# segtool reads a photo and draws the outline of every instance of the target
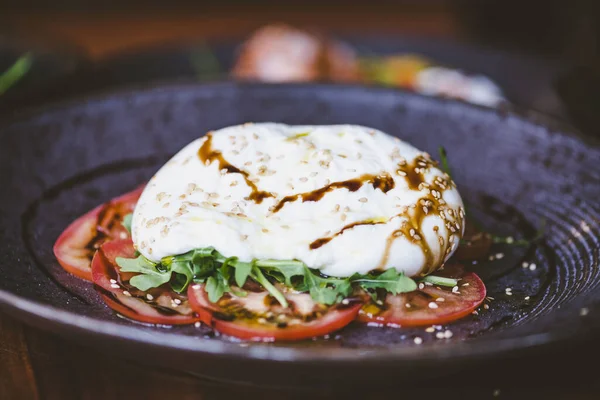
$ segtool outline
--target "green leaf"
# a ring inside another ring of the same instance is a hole
[[[133,259],[118,257],[117,256],[115,260],[120,269],[121,272],[134,272],[141,273],[158,274],[162,274],[156,270],[156,264],[145,258],[145,257],[141,255]]]
[[[173,274],[171,281],[171,286],[174,291],[178,293],[182,293],[187,287],[193,278],[193,274],[190,262],[186,261],[178,261],[171,264],[171,271]]]
[[[274,286],[268,280],[262,273],[259,267],[254,265],[251,271],[251,276],[267,290],[282,306],[282,307],[286,308],[289,306],[287,301],[283,294]]]
[[[357,283],[365,289],[383,289],[390,293],[395,294],[410,292],[416,290],[417,286],[416,282],[402,273],[399,273],[395,268],[391,268],[379,275],[369,274],[359,276],[352,277],[352,282]]]
[[[122,224],[129,233],[131,236],[131,227],[132,223],[133,213],[129,213],[123,217]]]
[[[235,280],[238,287],[242,288],[246,282],[249,275],[250,275],[252,268],[252,264],[245,262],[237,262],[235,265]]]
[[[307,268],[305,268],[305,283],[312,298],[316,302],[328,305],[334,304],[338,300],[339,294],[336,289],[337,285],[330,286],[330,279],[320,277]]]
[[[197,48],[190,53],[190,62],[198,80],[203,81],[218,78],[221,74],[221,67],[217,58],[208,45],[204,43],[200,43]]]
[[[11,87],[17,83],[23,76],[25,76],[30,69],[33,61],[33,57],[29,52],[19,58],[10,68],[0,75],[0,96],[4,93]]]
[[[419,281],[424,282],[428,282],[434,285],[452,287],[456,286],[458,282],[458,280],[450,278],[442,277],[433,275],[429,275],[424,277]]]
[[[300,276],[304,277],[305,271],[305,264],[300,261],[292,260],[287,261],[271,260],[259,260],[255,263],[269,275],[288,286],[292,288],[292,278],[296,276]]]
[[[151,288],[157,287],[170,281],[171,275],[171,270],[159,271],[157,268],[157,264],[150,261],[141,255],[134,259],[118,257],[116,258],[116,262],[121,272],[126,272],[139,273],[139,275],[133,276],[129,281],[130,284],[140,290],[145,291]]]
[[[439,148],[439,153],[442,166],[442,170],[451,177],[452,177],[452,175],[451,170],[448,162],[447,153],[445,147],[441,146]]]
[[[219,273],[214,276],[209,277],[206,282],[205,289],[211,302],[215,303],[220,300],[224,293],[228,291],[228,287],[224,284],[224,280]]]
[[[151,288],[155,288],[170,281],[171,274],[169,273],[153,275],[155,274],[140,274],[132,277],[129,282],[130,284],[140,290],[145,291]]]

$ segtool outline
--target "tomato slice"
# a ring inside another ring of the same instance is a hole
[[[191,324],[198,320],[188,303],[187,297],[174,292],[165,285],[145,291],[141,291],[128,284],[129,279],[136,274],[130,273],[120,273],[115,260],[118,257],[134,258],[135,252],[132,241],[128,239],[106,241],[95,254],[92,261],[92,271],[93,281],[97,286],[106,304],[114,310],[128,318],[145,323],[170,325]]]
[[[382,306],[370,301],[360,311],[358,317],[359,322],[380,324],[393,327],[410,327],[430,325],[440,325],[452,322],[468,315],[482,303],[486,296],[486,289],[482,281],[475,273],[462,273],[462,266],[447,266],[443,272],[443,276],[460,279],[457,286],[459,290],[453,292],[451,288],[427,285],[423,288],[412,292],[395,295],[388,294]]]
[[[90,264],[96,250],[104,241],[116,238],[127,238],[129,235],[126,229],[121,224],[123,217],[133,211],[144,188],[143,185],[136,189],[95,208],[72,222],[61,234],[55,243],[53,250],[58,262],[64,269],[82,279],[92,281],[92,276]]]
[[[294,293],[280,288],[291,306],[284,308],[271,296],[265,291],[255,292],[247,291],[247,295],[242,297],[227,292],[217,303],[210,302],[202,284],[189,286],[188,293],[190,305],[200,316],[201,321],[223,334],[245,340],[258,341],[294,341],[327,335],[344,327],[355,319],[362,304],[358,298],[347,299],[343,303],[331,306],[326,306],[314,302],[308,293]]]

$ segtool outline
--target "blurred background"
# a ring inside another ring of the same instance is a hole
[[[521,0],[444,0],[298,1],[234,0],[212,1],[170,0],[47,1],[39,0],[7,1],[0,1],[0,73],[13,67],[8,79],[0,79],[0,113],[71,96],[119,87],[179,80],[233,79],[271,81],[327,81],[394,86],[426,94],[457,98],[485,106],[526,108],[567,120],[586,132],[596,134],[600,125],[594,111],[599,105],[599,69],[600,7],[596,0],[574,0],[567,2],[545,2]]]

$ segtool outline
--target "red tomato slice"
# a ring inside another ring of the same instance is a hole
[[[309,294],[303,293],[284,293],[291,307],[285,309],[265,291],[257,292],[247,292],[246,297],[239,297],[228,292],[216,303],[210,302],[202,284],[189,286],[188,295],[191,307],[199,314],[201,321],[223,334],[245,340],[258,341],[294,341],[327,335],[344,327],[355,319],[363,302],[351,298],[349,304],[340,304],[332,306],[326,306],[314,302]]]
[[[459,279],[458,286],[458,292],[453,292],[452,288],[433,286],[426,286],[422,289],[411,292],[394,295],[388,294],[383,305],[378,305],[372,302],[365,305],[360,311],[358,318],[359,322],[381,324],[394,327],[409,327],[431,325],[440,325],[452,322],[468,315],[482,303],[486,296],[486,289],[480,278],[474,273],[462,273],[462,267],[456,266],[448,266],[443,272],[444,276]]]
[[[80,278],[91,281],[92,277],[90,265],[93,256],[96,250],[104,241],[115,238],[125,238],[129,236],[127,231],[121,224],[123,217],[132,212],[143,190],[143,185],[133,191],[125,194],[97,207],[75,220],[64,230],[55,243],[53,250],[58,261],[64,269]]]
[[[189,306],[186,296],[178,294],[165,287],[156,288],[143,292],[128,284],[129,279],[136,274],[130,273],[120,273],[115,261],[116,257],[134,258],[135,254],[132,241],[128,239],[122,240],[112,240],[104,243],[96,253],[92,261],[92,271],[93,281],[99,288],[102,296],[108,306],[119,313],[131,319],[145,323],[171,325],[184,324],[191,324],[198,320]]]

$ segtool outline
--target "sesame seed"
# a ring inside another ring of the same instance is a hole
[[[196,328],[200,328],[201,327],[201,323],[202,322],[198,321],[194,323],[194,325]]]
[[[409,303],[405,303],[405,307],[407,308],[411,308],[411,304]]]
[[[312,172],[308,175],[311,177],[314,177],[318,175],[318,172]]]
[[[429,327],[424,330],[429,333],[433,333],[435,330],[436,329],[432,326]]]
[[[341,303],[345,305],[349,304],[349,300],[347,299],[343,299]]]
[[[423,283],[419,283],[418,287],[420,290],[424,289],[425,285]]]
[[[454,286],[452,289],[452,292],[455,293],[459,293],[459,289],[458,286]]]
[[[428,304],[429,308],[433,309],[437,309],[439,307],[435,302],[431,302]]]
[[[530,300],[530,296],[527,296],[523,299],[527,300]]]
[[[447,339],[449,339],[453,336],[453,332],[449,330],[446,330],[444,333],[444,337]]]
[[[130,297],[132,296],[130,292],[126,290],[122,292],[124,293],[123,294],[126,296]]]
[[[582,316],[587,316],[589,313],[589,309],[584,307],[585,308],[581,308],[580,311],[579,315]]]
[[[178,305],[182,303],[180,299],[175,298],[173,301],[174,303]]]
[[[537,267],[536,268],[536,264],[532,263],[529,267],[530,271],[535,271]]]
[[[262,232],[267,233],[270,231],[266,228],[262,228]]]
[[[121,287],[117,284],[113,284],[115,283],[111,284],[111,287],[117,289]]]
[[[443,332],[440,331],[436,333],[436,338],[439,339],[444,339],[445,337],[444,332]]]
[[[342,221],[345,221],[347,219],[347,215],[345,214],[341,214],[341,217],[340,217]]]
[[[146,294],[146,296],[147,300],[151,301],[155,298],[150,294]]]
[[[110,279],[110,283],[113,284],[117,283],[118,282],[114,279]]]
[[[423,339],[420,337],[415,337],[414,339],[414,343],[418,345],[422,344],[423,343]]]
[[[496,259],[502,259],[504,256],[504,254],[502,253],[498,253],[495,255]]]
[[[522,268],[527,268],[529,267],[529,263],[525,262],[522,263]]]
[[[437,298],[435,301],[438,302],[443,302],[446,300],[442,297]]]
[[[298,179],[302,182],[307,182],[308,180],[308,178],[306,177],[302,177]]]

